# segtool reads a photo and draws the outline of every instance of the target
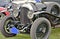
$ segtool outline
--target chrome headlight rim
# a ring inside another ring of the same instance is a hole
[[[28,11],[27,17],[30,19],[34,18],[33,17],[33,13],[35,12],[32,11]]]
[[[14,3],[12,4],[13,6],[13,13],[14,17],[17,17],[18,15],[19,9],[19,5],[18,5]]]

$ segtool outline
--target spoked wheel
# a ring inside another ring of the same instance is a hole
[[[36,34],[37,39],[41,38],[39,39],[41,39],[47,34],[48,30],[47,26],[48,26],[46,23],[42,23],[37,27]]]
[[[10,30],[9,30],[12,26],[10,25],[14,25],[10,23],[14,20],[8,19],[10,20],[7,20],[4,26],[6,26],[4,28],[6,32],[10,34]]]
[[[49,21],[45,18],[39,18],[36,20],[35,21],[32,26],[31,29],[31,33],[30,31],[31,37],[33,39],[48,39],[49,36],[51,31],[51,25]]]
[[[7,37],[11,37],[17,35],[10,32],[10,28],[14,27],[12,26],[14,25],[10,23],[13,21],[15,20],[13,20],[9,18],[10,19],[6,18],[8,19],[3,20],[0,27],[1,27],[1,31],[4,36]]]

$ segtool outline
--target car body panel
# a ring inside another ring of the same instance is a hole
[[[56,2],[60,4],[60,0],[43,0],[41,1],[48,2]]]
[[[46,11],[50,13],[51,10],[54,5],[58,6],[60,9],[60,4],[56,2],[44,2],[44,4],[45,4],[47,8]]]
[[[0,12],[4,13],[7,17],[8,16],[10,15],[10,11],[9,13],[6,8],[0,7]]]

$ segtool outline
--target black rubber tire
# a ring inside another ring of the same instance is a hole
[[[51,12],[53,15],[55,15],[55,16],[59,16],[59,8],[57,6],[54,6],[51,8]],[[54,14],[55,13],[55,14]]]
[[[37,39],[36,34],[36,32],[38,25],[45,22],[48,26],[47,25],[48,31],[44,36],[42,39],[48,39],[51,32],[51,25],[49,21],[50,20],[46,20],[48,19],[41,17],[43,18],[40,18],[36,19],[32,25],[30,33],[31,37],[31,39]]]
[[[5,31],[4,24],[5,24],[7,20],[12,19],[12,20],[14,19],[10,16],[6,17],[4,17],[2,21],[1,19],[0,28],[2,29],[0,29],[2,34],[6,37],[11,37],[16,36],[16,34],[8,33]]]

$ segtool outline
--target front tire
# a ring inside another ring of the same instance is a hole
[[[0,25],[1,23],[0,27],[1,29],[1,33],[6,37],[12,37],[17,35],[15,34],[10,33],[9,28],[10,30],[10,26],[7,25],[9,24],[13,21],[15,21],[10,17],[6,17],[1,21]]]
[[[48,39],[49,36],[51,31],[51,25],[49,21],[50,20],[48,20],[45,18],[37,18],[39,19],[35,20],[31,28],[30,35],[31,35],[31,39]]]

